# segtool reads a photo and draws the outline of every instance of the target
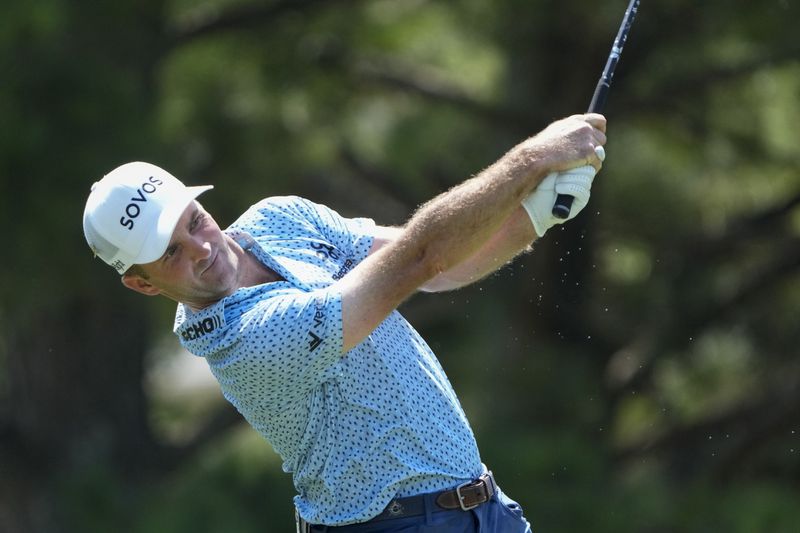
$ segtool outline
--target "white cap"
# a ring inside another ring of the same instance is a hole
[[[158,166],[143,162],[131,162],[118,167],[93,184],[83,215],[83,225],[85,237],[94,254],[123,274],[133,265],[149,263],[161,257],[167,249],[174,230],[185,209],[198,195],[214,187],[209,185],[189,187]]]

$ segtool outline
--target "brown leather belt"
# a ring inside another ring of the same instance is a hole
[[[434,495],[434,501],[439,511],[452,510],[458,510],[469,511],[491,500],[496,491],[496,485],[492,473],[488,471],[475,480],[464,483],[452,489],[446,490]],[[393,499],[381,513],[363,524],[372,523],[383,520],[425,515],[425,498],[430,495],[421,494],[416,496]],[[312,531],[314,526],[304,521],[301,517],[297,516],[298,533],[304,533]],[[328,531],[337,529],[334,527],[328,527]]]
[[[440,507],[447,510],[461,509],[465,511],[475,508],[484,503],[490,500],[496,491],[496,487],[492,473],[488,471],[476,480],[460,485],[454,489],[441,492],[435,499],[436,504]]]

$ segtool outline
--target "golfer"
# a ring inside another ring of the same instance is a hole
[[[550,215],[556,193],[567,192],[575,197],[571,218],[586,205],[595,171],[600,170],[606,123],[602,115],[586,114],[561,119],[513,148],[483,172],[422,205],[402,228],[383,227],[366,218],[345,219],[329,208],[298,197],[273,197],[257,202],[224,231],[195,198],[212,186],[188,187],[160,167],[141,162],[122,164],[93,185],[83,216],[84,233],[92,252],[114,268],[126,287],[147,296],[161,295],[178,302],[174,331],[188,351],[206,359],[225,396],[282,457],[284,471],[292,474],[297,493],[294,500],[299,531],[372,532],[530,532],[520,506],[504,494],[480,458],[474,435],[450,383],[432,351],[395,308],[417,291],[443,291],[465,286],[500,268],[560,220]]]

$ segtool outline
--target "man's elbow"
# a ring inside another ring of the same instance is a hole
[[[462,286],[462,285],[451,280],[443,276],[436,276],[418,288],[418,291],[426,293],[436,293],[454,290]]]
[[[463,272],[457,272],[452,270],[440,273],[429,280],[418,289],[421,292],[431,293],[446,292],[456,290],[478,281],[482,277],[479,275],[471,276]]]
[[[429,243],[422,245],[410,243],[401,239],[392,244],[392,250],[387,253],[396,254],[400,259],[399,264],[403,265],[402,269],[403,275],[414,280],[417,290],[443,274],[448,268],[447,262],[438,248],[433,244]]]

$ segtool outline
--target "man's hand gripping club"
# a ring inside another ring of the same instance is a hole
[[[588,203],[594,177],[600,169],[605,157],[605,151],[603,147],[605,136],[597,136],[597,142],[594,146],[594,150],[597,160],[571,169],[550,173],[522,203],[531,220],[538,237],[542,237],[548,229],[557,224],[561,224],[575,217]],[[567,194],[575,198],[569,216],[563,220],[552,215],[553,206],[558,194]]]

